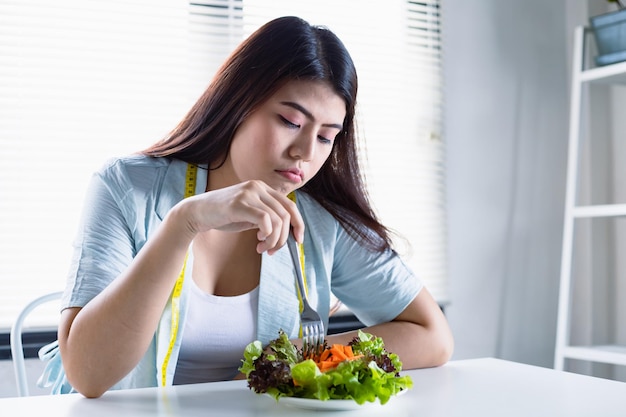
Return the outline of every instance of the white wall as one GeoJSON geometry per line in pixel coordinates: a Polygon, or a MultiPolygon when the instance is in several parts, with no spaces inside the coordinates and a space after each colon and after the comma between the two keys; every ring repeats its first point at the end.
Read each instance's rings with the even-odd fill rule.
{"type": "Polygon", "coordinates": [[[447,144],[451,303],[447,311],[456,339],[456,359],[486,356],[493,356],[545,366],[552,366],[556,317],[563,206],[565,183],[568,114],[569,66],[566,0],[443,0],[445,112],[444,136],[447,144]]]}
{"type": "MultiPolygon", "coordinates": [[[[607,8],[606,0],[442,0],[445,101],[444,135],[447,146],[447,185],[449,214],[450,276],[452,301],[447,311],[456,339],[455,359],[492,356],[548,367],[553,366],[565,192],[571,62],[574,26],[587,24],[587,17],[607,8]]],[[[623,152],[626,128],[623,115],[626,101],[624,89],[609,93],[613,108],[611,123],[614,141],[593,157],[611,167],[611,171],[594,183],[592,189],[603,188],[615,199],[625,200],[623,152]]],[[[614,313],[623,314],[623,295],[626,289],[622,287],[614,302],[614,313]]],[[[595,332],[592,318],[588,328],[581,329],[583,334],[595,332]]],[[[617,338],[625,338],[622,320],[622,328],[617,338]]],[[[623,260],[614,269],[624,268],[623,260]]]]}

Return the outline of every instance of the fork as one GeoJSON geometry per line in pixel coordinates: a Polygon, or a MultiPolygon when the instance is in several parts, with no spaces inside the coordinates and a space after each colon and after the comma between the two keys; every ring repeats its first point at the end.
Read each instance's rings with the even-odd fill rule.
{"type": "Polygon", "coordinates": [[[303,354],[305,358],[315,356],[320,353],[324,343],[324,325],[319,314],[310,306],[307,299],[302,269],[302,265],[300,261],[300,253],[299,246],[290,232],[287,243],[296,272],[296,281],[301,297],[303,308],[300,315],[302,333],[303,347],[303,354]]]}

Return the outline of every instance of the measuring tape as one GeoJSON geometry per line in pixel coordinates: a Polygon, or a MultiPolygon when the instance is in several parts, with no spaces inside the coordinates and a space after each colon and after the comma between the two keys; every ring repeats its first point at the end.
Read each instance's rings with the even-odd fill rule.
{"type": "MultiPolygon", "coordinates": [[[[171,310],[171,328],[169,345],[161,369],[161,385],[166,386],[166,373],[176,339],[179,327],[180,307],[180,298],[182,291],[186,266],[188,257],[188,253],[187,253],[184,260],[183,266],[175,284],[172,295],[171,310]]],[[[185,198],[195,195],[195,191],[197,178],[197,165],[188,164],[187,166],[185,186],[184,197],[185,198]]]]}
{"type": "MultiPolygon", "coordinates": [[[[166,386],[166,372],[172,353],[179,329],[180,313],[180,297],[181,297],[188,255],[187,253],[181,270],[175,284],[172,295],[171,308],[171,328],[169,344],[161,369],[161,386],[166,386]]],[[[195,195],[197,176],[197,165],[187,164],[184,198],[195,195]]],[[[300,263],[302,267],[306,296],[308,296],[308,289],[306,277],[304,270],[305,263],[304,248],[303,244],[299,244],[300,252],[300,263]]],[[[299,311],[302,312],[303,308],[302,294],[295,287],[299,302],[299,311]]],[[[291,192],[288,196],[295,204],[296,198],[295,192],[291,192]]],[[[302,328],[300,325],[299,337],[302,337],[302,328]]]]}

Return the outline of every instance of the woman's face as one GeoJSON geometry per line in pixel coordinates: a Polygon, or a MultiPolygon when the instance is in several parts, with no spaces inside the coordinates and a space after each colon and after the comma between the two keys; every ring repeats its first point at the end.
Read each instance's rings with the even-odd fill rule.
{"type": "Polygon", "coordinates": [[[326,83],[311,81],[290,81],[281,88],[246,119],[236,131],[225,164],[210,175],[210,188],[214,189],[249,180],[262,180],[273,188],[286,194],[301,187],[315,175],[330,155],[335,138],[342,129],[346,112],[344,100],[326,83]]]}

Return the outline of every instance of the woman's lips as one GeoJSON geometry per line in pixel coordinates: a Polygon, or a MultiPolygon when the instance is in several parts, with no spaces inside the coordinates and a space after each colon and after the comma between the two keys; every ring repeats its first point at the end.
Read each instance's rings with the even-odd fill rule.
{"type": "Polygon", "coordinates": [[[292,169],[282,170],[277,170],[278,173],[290,181],[297,184],[302,182],[303,180],[303,172],[300,170],[296,168],[290,168],[292,169]]]}

